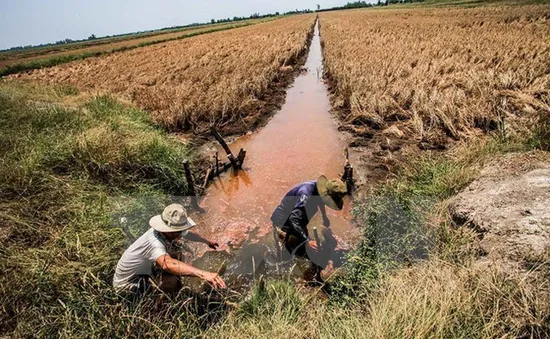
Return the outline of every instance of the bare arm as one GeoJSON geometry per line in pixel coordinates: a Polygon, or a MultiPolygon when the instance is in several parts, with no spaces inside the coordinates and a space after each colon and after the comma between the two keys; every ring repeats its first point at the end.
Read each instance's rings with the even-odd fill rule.
{"type": "Polygon", "coordinates": [[[162,270],[170,273],[177,276],[192,276],[202,278],[206,272],[196,268],[190,265],[178,260],[173,258],[168,254],[163,255],[156,259],[156,263],[162,270]]]}
{"type": "Polygon", "coordinates": [[[202,243],[207,244],[210,248],[215,249],[220,245],[214,241],[211,241],[201,236],[197,233],[192,231],[186,231],[188,232],[184,235],[182,237],[190,241],[198,242],[202,243]]]}
{"type": "Polygon", "coordinates": [[[166,254],[161,256],[156,259],[156,263],[162,270],[170,273],[177,276],[189,276],[198,277],[211,283],[215,289],[219,287],[224,288],[226,287],[226,285],[218,274],[201,270],[190,265],[180,261],[173,258],[168,254],[166,254]]]}
{"type": "Polygon", "coordinates": [[[208,244],[209,242],[210,241],[206,239],[201,236],[195,232],[189,230],[188,232],[187,230],[187,234],[183,235],[182,237],[186,239],[191,241],[203,243],[208,244]]]}

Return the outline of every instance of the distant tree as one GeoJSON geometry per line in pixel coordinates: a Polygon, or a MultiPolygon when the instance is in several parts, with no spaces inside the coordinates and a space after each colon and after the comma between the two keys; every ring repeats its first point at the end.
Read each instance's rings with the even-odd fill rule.
{"type": "Polygon", "coordinates": [[[320,4],[317,4],[317,11],[319,11],[321,7],[320,4]]]}
{"type": "Polygon", "coordinates": [[[89,40],[95,40],[96,39],[96,35],[94,34],[93,34],[89,36],[88,39],[89,40]]]}
{"type": "Polygon", "coordinates": [[[281,14],[278,12],[279,11],[275,12],[275,16],[279,16],[281,14]]]}
{"type": "Polygon", "coordinates": [[[217,23],[216,22],[216,20],[215,19],[211,19],[210,23],[213,24],[217,23]]]}

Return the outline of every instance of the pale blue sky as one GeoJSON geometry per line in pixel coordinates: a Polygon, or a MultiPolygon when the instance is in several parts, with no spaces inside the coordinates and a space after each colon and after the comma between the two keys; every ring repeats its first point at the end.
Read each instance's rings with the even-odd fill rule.
{"type": "Polygon", "coordinates": [[[281,0],[277,1],[261,0],[228,1],[220,0],[204,0],[194,1],[172,0],[27,0],[0,0],[0,49],[23,45],[46,43],[69,38],[74,40],[86,38],[92,34],[99,36],[118,34],[207,21],[213,18],[223,18],[237,16],[247,16],[253,13],[264,13],[283,12],[296,9],[315,9],[317,3],[323,8],[344,5],[348,0],[281,0]]]}

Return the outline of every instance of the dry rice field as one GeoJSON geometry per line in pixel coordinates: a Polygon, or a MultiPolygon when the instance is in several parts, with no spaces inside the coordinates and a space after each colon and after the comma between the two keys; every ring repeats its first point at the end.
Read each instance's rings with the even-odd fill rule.
{"type": "Polygon", "coordinates": [[[168,30],[164,32],[156,32],[139,34],[133,34],[126,36],[100,39],[65,45],[58,45],[19,51],[9,51],[0,53],[0,68],[20,63],[26,63],[56,57],[61,57],[69,55],[100,52],[105,52],[145,44],[151,43],[162,40],[175,39],[182,36],[198,34],[215,30],[222,30],[226,28],[241,26],[255,23],[261,20],[247,20],[244,21],[202,26],[198,27],[172,30],[168,30]]]}
{"type": "Polygon", "coordinates": [[[245,130],[262,119],[270,105],[268,93],[272,85],[286,74],[281,66],[293,65],[303,53],[315,19],[315,15],[300,15],[254,25],[136,49],[35,71],[29,74],[12,76],[12,78],[32,79],[43,83],[73,85],[83,91],[98,92],[109,92],[134,103],[151,114],[156,121],[170,130],[191,130],[197,134],[206,133],[212,124],[227,132],[245,130]]]}
{"type": "Polygon", "coordinates": [[[324,48],[325,70],[331,88],[335,110],[349,131],[360,137],[357,143],[368,145],[380,130],[386,141],[392,136],[403,139],[403,135],[408,136],[422,149],[444,148],[449,141],[463,139],[479,133],[522,125],[514,122],[532,123],[537,114],[550,114],[550,5],[500,6],[491,7],[431,9],[427,8],[414,8],[328,12],[320,14],[321,35],[324,48]]]}

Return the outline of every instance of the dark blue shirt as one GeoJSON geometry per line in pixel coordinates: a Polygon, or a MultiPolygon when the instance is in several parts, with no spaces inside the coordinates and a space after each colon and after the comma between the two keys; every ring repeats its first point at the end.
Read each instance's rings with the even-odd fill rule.
{"type": "Polygon", "coordinates": [[[279,227],[284,231],[293,235],[304,241],[308,239],[308,233],[307,226],[310,220],[317,212],[319,208],[325,208],[317,189],[316,180],[305,182],[297,185],[290,190],[286,194],[271,216],[271,220],[275,226],[279,227]]]}

